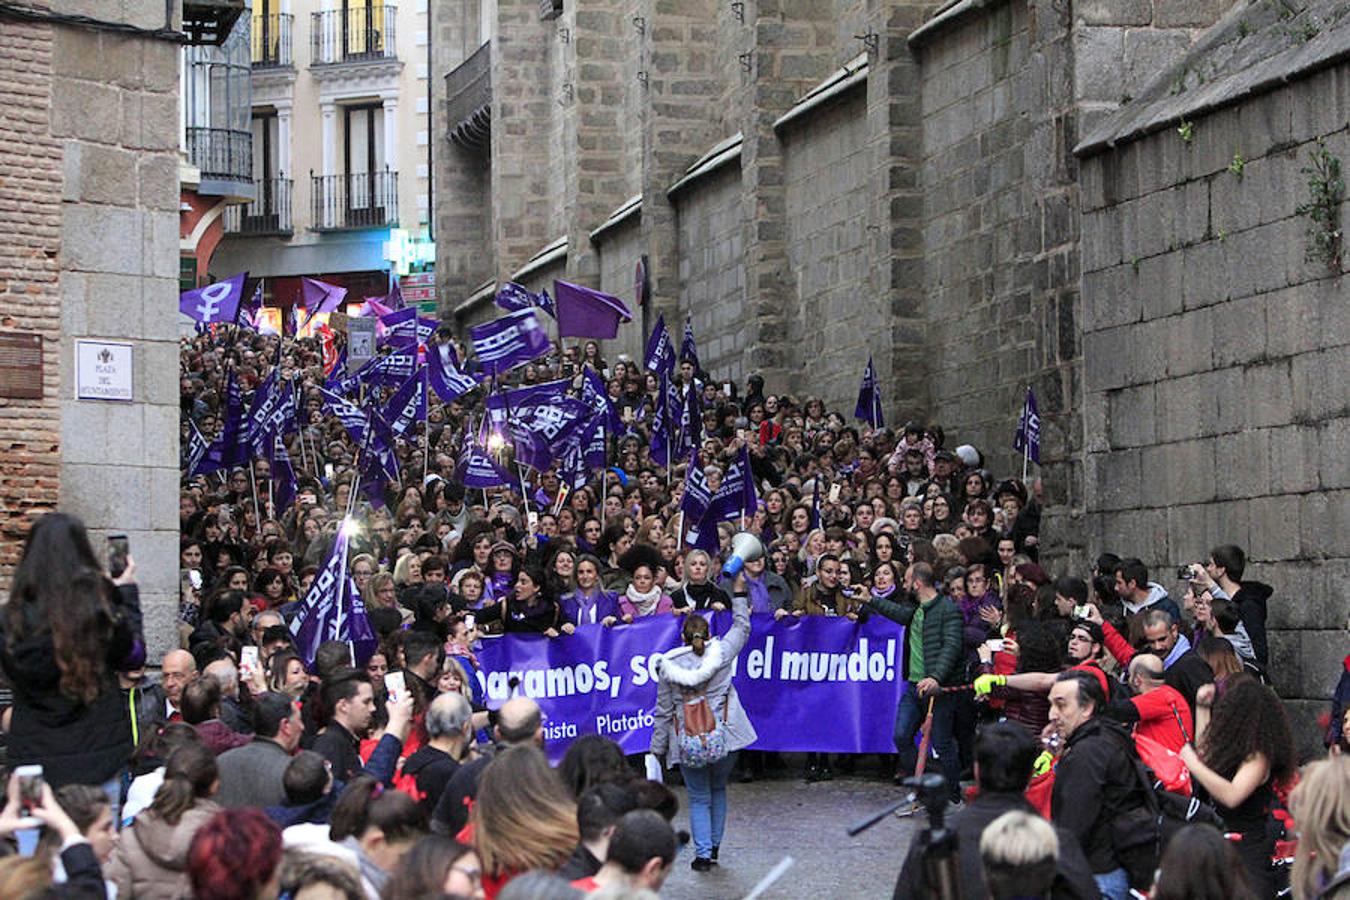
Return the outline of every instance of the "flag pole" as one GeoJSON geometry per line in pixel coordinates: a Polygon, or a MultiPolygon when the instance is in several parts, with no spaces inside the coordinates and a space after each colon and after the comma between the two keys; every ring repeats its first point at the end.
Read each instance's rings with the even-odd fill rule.
{"type": "MultiPolygon", "coordinates": [[[[424,460],[422,483],[425,488],[429,469],[430,441],[429,422],[430,392],[428,368],[424,363],[422,370],[423,374],[423,424],[424,460]]],[[[433,348],[429,348],[427,352],[440,352],[433,344],[433,348]]]]}
{"type": "Polygon", "coordinates": [[[261,531],[262,518],[260,513],[257,489],[252,457],[250,456],[246,463],[249,473],[251,493],[255,514],[255,518],[258,522],[259,531],[261,531]]]}

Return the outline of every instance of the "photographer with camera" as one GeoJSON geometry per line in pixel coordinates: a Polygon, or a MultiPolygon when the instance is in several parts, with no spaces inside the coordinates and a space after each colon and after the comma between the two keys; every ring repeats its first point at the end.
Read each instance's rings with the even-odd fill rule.
{"type": "Polygon", "coordinates": [[[22,559],[15,570],[8,603],[0,617],[0,665],[14,690],[14,702],[8,749],[10,765],[41,764],[46,782],[54,788],[73,783],[103,785],[115,799],[120,793],[119,777],[133,748],[129,708],[118,688],[117,671],[139,667],[145,657],[134,562],[126,556],[125,569],[111,580],[94,552],[82,521],[59,511],[39,517],[27,536],[22,559]]]}

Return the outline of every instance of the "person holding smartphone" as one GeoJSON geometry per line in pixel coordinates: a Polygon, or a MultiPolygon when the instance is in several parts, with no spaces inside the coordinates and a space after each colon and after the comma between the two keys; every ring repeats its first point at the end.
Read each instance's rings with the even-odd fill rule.
{"type": "Polygon", "coordinates": [[[117,797],[116,785],[133,748],[129,706],[118,688],[117,671],[143,665],[144,647],[134,561],[128,554],[122,574],[112,581],[94,551],[82,521],[66,513],[49,513],[39,518],[28,534],[22,558],[14,573],[9,602],[0,613],[0,666],[13,687],[14,703],[8,742],[9,765],[42,764],[46,782],[56,789],[70,783],[103,784],[117,797]]]}

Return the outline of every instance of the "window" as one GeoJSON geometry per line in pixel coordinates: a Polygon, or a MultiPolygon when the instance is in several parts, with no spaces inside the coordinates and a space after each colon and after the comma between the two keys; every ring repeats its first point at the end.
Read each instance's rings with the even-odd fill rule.
{"type": "Polygon", "coordinates": [[[382,220],[387,178],[382,176],[386,168],[384,140],[384,112],[380,105],[345,107],[344,112],[345,128],[344,161],[348,218],[359,220],[366,214],[373,222],[382,220]]]}

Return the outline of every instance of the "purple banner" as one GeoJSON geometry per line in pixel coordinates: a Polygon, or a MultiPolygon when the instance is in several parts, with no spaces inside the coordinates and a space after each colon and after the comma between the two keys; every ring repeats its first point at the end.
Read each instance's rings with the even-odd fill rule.
{"type": "MultiPolygon", "coordinates": [[[[843,618],[811,616],[774,621],[770,615],[753,615],[751,636],[738,660],[734,681],[741,701],[759,736],[755,749],[800,752],[892,753],[894,715],[904,684],[899,675],[904,629],[878,615],[861,624],[843,618]]],[[[520,678],[518,693],[537,699],[545,715],[546,750],[551,760],[559,760],[572,740],[583,734],[598,733],[619,743],[628,754],[649,750],[656,693],[652,664],[660,653],[679,645],[681,617],[661,615],[614,627],[583,625],[573,635],[554,638],[519,635],[485,639],[479,652],[480,678],[488,706],[495,708],[511,696],[510,678],[520,678]]],[[[721,636],[731,628],[731,612],[712,614],[712,634],[721,636]]]]}

